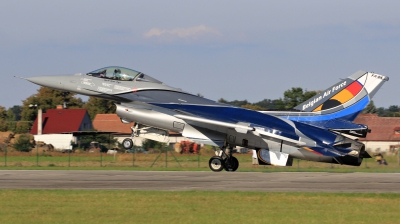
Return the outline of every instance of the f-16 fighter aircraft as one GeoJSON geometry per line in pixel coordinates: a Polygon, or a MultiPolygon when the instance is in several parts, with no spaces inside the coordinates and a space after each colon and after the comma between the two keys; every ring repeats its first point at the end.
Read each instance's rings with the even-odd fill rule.
{"type": "Polygon", "coordinates": [[[123,144],[125,148],[131,148],[133,144],[132,139],[137,136],[168,142],[168,131],[179,132],[184,136],[196,142],[210,145],[217,147],[216,154],[209,161],[209,168],[214,171],[234,171],[238,169],[239,162],[232,154],[233,147],[238,146],[256,150],[260,165],[292,166],[293,158],[321,162],[359,166],[364,158],[370,158],[363,144],[350,136],[365,137],[369,131],[368,127],[362,124],[356,124],[352,122],[365,107],[378,90],[388,78],[371,72],[359,71],[333,85],[324,91],[296,107],[291,111],[255,111],[221,103],[201,97],[167,85],[160,81],[146,74],[126,68],[113,66],[102,68],[88,73],[65,76],[45,76],[25,78],[31,82],[43,86],[70,92],[112,100],[119,102],[116,111],[122,122],[127,123],[136,122],[132,129],[132,137],[124,140],[123,144]]]}

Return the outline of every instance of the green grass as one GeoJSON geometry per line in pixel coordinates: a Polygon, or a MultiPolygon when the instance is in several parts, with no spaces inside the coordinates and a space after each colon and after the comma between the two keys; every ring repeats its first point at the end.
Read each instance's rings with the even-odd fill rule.
{"type": "Polygon", "coordinates": [[[400,219],[400,194],[348,194],[326,193],[277,193],[255,192],[223,192],[201,191],[174,192],[158,191],[113,191],[55,190],[0,190],[0,215],[2,223],[336,223],[398,223],[400,219]]]}
{"type": "MultiPolygon", "coordinates": [[[[26,153],[10,153],[6,156],[2,153],[0,156],[0,169],[7,170],[21,169],[34,170],[116,170],[163,170],[186,171],[209,171],[208,164],[209,159],[214,154],[204,154],[200,156],[196,155],[174,153],[175,158],[169,153],[166,159],[165,154],[143,154],[139,153],[135,155],[131,154],[117,154],[116,156],[104,154],[84,154],[74,153],[70,155],[59,153],[53,153],[39,154],[38,158],[36,154],[26,153]],[[174,161],[176,157],[178,162],[174,161]]],[[[238,171],[245,172],[257,171],[258,172],[400,172],[400,167],[397,156],[384,156],[390,165],[386,166],[377,164],[374,159],[364,159],[363,163],[360,167],[324,163],[320,163],[295,159],[292,167],[283,167],[265,166],[253,167],[251,163],[251,154],[235,154],[240,163],[238,171]]]]}

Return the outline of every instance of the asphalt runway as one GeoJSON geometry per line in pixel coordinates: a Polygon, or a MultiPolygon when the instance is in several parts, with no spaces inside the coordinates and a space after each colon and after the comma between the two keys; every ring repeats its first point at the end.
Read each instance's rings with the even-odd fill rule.
{"type": "Polygon", "coordinates": [[[329,173],[311,172],[291,173],[279,172],[273,173],[251,172],[224,172],[216,173],[212,172],[164,171],[18,171],[14,170],[10,171],[2,170],[0,173],[0,189],[75,189],[98,190],[152,190],[175,191],[201,190],[212,191],[253,191],[276,192],[345,192],[396,193],[400,193],[400,173],[329,173]]]}

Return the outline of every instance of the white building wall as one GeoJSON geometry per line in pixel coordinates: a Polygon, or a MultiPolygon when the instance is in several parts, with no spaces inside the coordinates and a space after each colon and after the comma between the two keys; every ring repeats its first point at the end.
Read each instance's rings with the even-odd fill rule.
{"type": "Polygon", "coordinates": [[[71,149],[71,142],[74,142],[75,140],[74,136],[71,134],[46,134],[42,135],[34,135],[34,138],[36,142],[39,141],[41,141],[47,144],[50,144],[54,146],[55,150],[61,151],[63,149],[71,149]]]}
{"type": "Polygon", "coordinates": [[[395,145],[399,144],[399,142],[395,142],[381,141],[361,141],[365,146],[366,150],[370,152],[378,152],[376,151],[385,152],[389,152],[390,146],[391,145],[395,145]]]}

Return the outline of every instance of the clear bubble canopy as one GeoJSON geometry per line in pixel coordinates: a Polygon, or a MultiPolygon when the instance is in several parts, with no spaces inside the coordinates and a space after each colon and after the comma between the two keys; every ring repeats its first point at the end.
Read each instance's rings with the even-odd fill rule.
{"type": "Polygon", "coordinates": [[[109,66],[111,67],[107,67],[95,70],[86,74],[90,76],[107,79],[123,81],[141,81],[145,82],[162,83],[162,82],[147,75],[143,73],[130,69],[122,67],[114,66],[109,66]]]}

